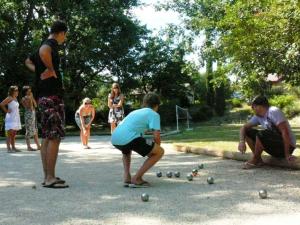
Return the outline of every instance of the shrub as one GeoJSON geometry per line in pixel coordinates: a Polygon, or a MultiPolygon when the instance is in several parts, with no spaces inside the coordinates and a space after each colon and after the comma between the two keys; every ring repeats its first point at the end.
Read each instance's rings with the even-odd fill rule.
{"type": "Polygon", "coordinates": [[[284,110],[282,110],[286,117],[290,119],[300,114],[300,107],[298,105],[292,104],[293,105],[289,105],[284,108],[282,109],[284,110]]]}
{"type": "Polygon", "coordinates": [[[238,108],[242,107],[242,100],[238,98],[233,98],[229,100],[229,104],[233,107],[231,108],[238,108]]]}
{"type": "Polygon", "coordinates": [[[289,106],[294,105],[295,100],[296,100],[294,96],[290,95],[276,95],[269,99],[269,101],[270,105],[278,107],[283,110],[285,107],[289,106]]]}
{"type": "Polygon", "coordinates": [[[190,105],[189,112],[192,118],[192,121],[196,122],[198,121],[202,121],[209,120],[213,115],[213,109],[210,107],[206,105],[199,104],[195,104],[191,106],[190,105]]]}
{"type": "Polygon", "coordinates": [[[175,109],[176,103],[172,102],[168,102],[170,103],[163,103],[163,104],[159,106],[159,110],[158,113],[160,114],[161,122],[162,125],[167,125],[174,124],[176,121],[176,107],[175,109]]]}

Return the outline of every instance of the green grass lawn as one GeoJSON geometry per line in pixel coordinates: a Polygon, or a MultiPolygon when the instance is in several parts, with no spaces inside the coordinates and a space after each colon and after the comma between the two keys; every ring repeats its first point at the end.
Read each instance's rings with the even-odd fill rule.
{"type": "MultiPolygon", "coordinates": [[[[191,131],[184,131],[176,135],[168,136],[163,138],[164,143],[169,143],[181,145],[185,145],[219,151],[237,151],[237,149],[239,138],[239,130],[242,125],[240,124],[230,124],[215,126],[217,125],[207,125],[203,124],[203,126],[200,125],[191,131]]],[[[300,126],[292,126],[292,130],[293,130],[297,138],[297,144],[300,143],[300,126]]],[[[294,155],[300,156],[300,151],[296,150],[294,155]]],[[[300,146],[299,144],[297,145],[298,149],[300,146]]]]}

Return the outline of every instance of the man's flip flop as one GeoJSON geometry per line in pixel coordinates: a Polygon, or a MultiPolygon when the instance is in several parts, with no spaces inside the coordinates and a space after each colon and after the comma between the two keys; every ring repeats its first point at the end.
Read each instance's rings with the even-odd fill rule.
{"type": "Polygon", "coordinates": [[[48,188],[52,188],[56,189],[63,188],[69,188],[69,185],[64,184],[60,183],[57,182],[59,181],[56,181],[52,183],[47,185],[43,185],[43,187],[48,188]]]}
{"type": "Polygon", "coordinates": [[[134,183],[128,185],[130,186],[128,187],[133,188],[146,188],[150,187],[150,184],[147,182],[145,181],[139,184],[132,184],[134,183]]]}
{"type": "MultiPolygon", "coordinates": [[[[62,184],[63,184],[67,181],[61,179],[58,177],[56,177],[57,182],[56,180],[56,182],[62,184]]],[[[42,182],[41,185],[45,185],[45,182],[42,182]]]]}
{"type": "Polygon", "coordinates": [[[259,168],[264,165],[262,164],[264,163],[254,164],[249,162],[245,162],[247,163],[244,163],[243,167],[241,168],[247,170],[252,169],[259,168]]]}
{"type": "Polygon", "coordinates": [[[130,187],[128,186],[132,183],[130,182],[124,182],[123,185],[123,187],[130,187]]]}

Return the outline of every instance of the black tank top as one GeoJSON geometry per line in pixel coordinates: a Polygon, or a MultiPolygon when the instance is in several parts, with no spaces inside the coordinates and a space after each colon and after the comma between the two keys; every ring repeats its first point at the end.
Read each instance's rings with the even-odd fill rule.
{"type": "Polygon", "coordinates": [[[35,65],[36,71],[36,86],[37,96],[40,97],[56,96],[63,97],[62,77],[59,70],[60,59],[58,51],[58,42],[54,39],[48,39],[44,41],[43,41],[40,47],[43,45],[47,45],[51,47],[52,51],[51,53],[53,66],[57,76],[57,78],[51,77],[47,79],[43,80],[40,79],[40,75],[45,71],[46,67],[42,61],[39,54],[39,49],[34,55],[30,56],[31,61],[33,61],[35,65]]]}

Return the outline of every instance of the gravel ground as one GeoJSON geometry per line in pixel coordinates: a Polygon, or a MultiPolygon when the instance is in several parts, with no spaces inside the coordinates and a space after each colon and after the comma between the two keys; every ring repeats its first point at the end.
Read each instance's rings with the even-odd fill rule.
{"type": "MultiPolygon", "coordinates": [[[[202,224],[206,225],[220,224],[224,225],[273,224],[300,224],[300,203],[299,199],[300,189],[300,172],[296,171],[270,168],[265,168],[247,171],[241,170],[241,162],[200,155],[185,154],[173,151],[171,145],[164,145],[166,153],[163,159],[150,171],[146,174],[145,179],[152,184],[151,188],[141,189],[122,188],[122,171],[121,154],[111,146],[109,141],[110,137],[92,136],[91,141],[92,150],[82,150],[78,137],[67,137],[62,143],[57,168],[57,175],[67,180],[70,189],[49,189],[41,187],[42,178],[40,157],[38,152],[26,152],[25,140],[17,140],[17,146],[24,152],[13,154],[6,154],[4,141],[0,141],[0,225],[44,225],[53,224],[57,225],[128,224],[165,224],[202,224]],[[204,163],[204,169],[199,170],[199,174],[191,183],[186,180],[186,174],[200,163],[204,163]],[[181,171],[181,178],[166,178],[166,171],[181,171]],[[266,189],[269,195],[268,199],[260,199],[257,192],[261,189],[266,189]],[[150,197],[149,202],[142,202],[140,197],[145,191],[150,197]],[[215,178],[215,184],[211,185],[207,184],[206,179],[209,175],[215,178]],[[157,178],[155,173],[159,170],[163,172],[163,177],[157,178]]],[[[140,157],[134,154],[132,162],[132,170],[135,171],[144,160],[140,157]]]]}

